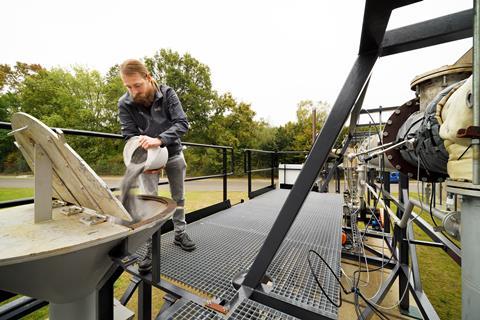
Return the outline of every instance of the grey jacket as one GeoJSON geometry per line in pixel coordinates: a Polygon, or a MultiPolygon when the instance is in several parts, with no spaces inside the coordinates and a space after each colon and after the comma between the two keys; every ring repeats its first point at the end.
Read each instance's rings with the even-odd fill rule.
{"type": "Polygon", "coordinates": [[[135,103],[128,92],[123,95],[118,101],[119,115],[121,127],[121,132],[126,140],[134,136],[143,135],[160,138],[162,142],[162,146],[166,146],[169,152],[169,157],[180,153],[182,149],[180,138],[189,130],[189,124],[186,115],[176,94],[172,88],[161,84],[159,89],[155,94],[154,100],[152,106],[148,108],[135,103]]]}

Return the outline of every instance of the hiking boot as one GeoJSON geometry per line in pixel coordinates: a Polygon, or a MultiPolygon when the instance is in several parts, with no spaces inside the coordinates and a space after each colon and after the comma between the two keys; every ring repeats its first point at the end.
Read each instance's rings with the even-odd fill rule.
{"type": "Polygon", "coordinates": [[[191,240],[187,233],[182,233],[184,234],[176,235],[175,235],[174,239],[174,243],[175,245],[179,245],[183,250],[188,251],[192,251],[197,248],[196,247],[195,243],[191,240]]]}
{"type": "Polygon", "coordinates": [[[152,266],[152,242],[150,238],[146,243],[146,252],[141,258],[141,259],[138,264],[138,269],[140,274],[145,274],[151,272],[152,266]]]}

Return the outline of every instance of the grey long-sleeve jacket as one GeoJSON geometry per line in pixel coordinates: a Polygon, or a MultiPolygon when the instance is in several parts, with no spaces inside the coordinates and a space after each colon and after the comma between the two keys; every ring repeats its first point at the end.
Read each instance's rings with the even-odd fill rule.
{"type": "Polygon", "coordinates": [[[178,154],[182,149],[180,138],[189,130],[189,124],[186,115],[178,98],[173,89],[162,84],[156,92],[153,103],[150,108],[135,103],[128,92],[123,95],[119,100],[118,104],[121,127],[121,132],[126,140],[134,136],[143,135],[159,138],[162,142],[162,146],[166,146],[169,152],[169,157],[178,154]]]}

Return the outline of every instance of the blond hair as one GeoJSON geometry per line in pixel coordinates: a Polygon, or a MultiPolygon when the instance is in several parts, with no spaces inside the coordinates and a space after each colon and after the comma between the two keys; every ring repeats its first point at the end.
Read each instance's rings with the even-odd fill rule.
{"type": "Polygon", "coordinates": [[[144,63],[139,60],[135,59],[126,59],[120,66],[120,71],[121,75],[125,75],[129,76],[134,74],[138,74],[145,79],[147,79],[147,77],[150,77],[150,82],[158,89],[158,85],[156,81],[151,77],[150,73],[144,63]]]}

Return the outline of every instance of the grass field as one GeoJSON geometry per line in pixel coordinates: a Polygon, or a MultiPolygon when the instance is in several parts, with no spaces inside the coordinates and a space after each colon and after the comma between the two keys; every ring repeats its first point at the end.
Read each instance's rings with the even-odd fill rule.
{"type": "MultiPolygon", "coordinates": [[[[427,295],[441,319],[461,319],[461,269],[442,249],[422,246],[417,246],[417,251],[423,286],[427,295]]],[[[188,213],[201,208],[222,201],[222,191],[212,192],[186,192],[186,207],[188,213]]],[[[0,201],[10,200],[27,197],[33,196],[33,189],[14,189],[0,188],[0,201]]],[[[129,283],[130,276],[124,273],[115,284],[115,296],[119,299],[127,287],[129,283]]],[[[159,289],[154,289],[153,298],[153,309],[152,314],[156,314],[159,310],[163,302],[163,294],[159,289]]],[[[48,319],[48,306],[41,309],[25,318],[30,320],[37,319],[48,319]]],[[[246,192],[229,192],[228,196],[231,200],[232,204],[238,203],[242,199],[247,199],[246,192]]],[[[415,239],[431,241],[431,239],[419,228],[414,224],[415,239]]],[[[128,308],[134,311],[136,310],[137,298],[135,294],[127,305],[128,308]]],[[[428,213],[423,213],[421,217],[430,222],[430,218],[428,213]]],[[[160,195],[169,197],[168,192],[162,192],[160,195]]]]}

